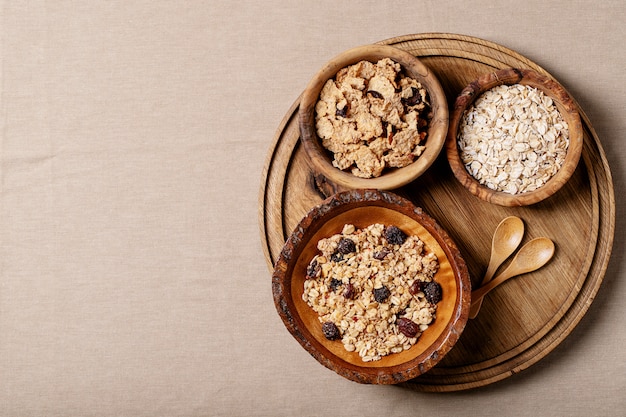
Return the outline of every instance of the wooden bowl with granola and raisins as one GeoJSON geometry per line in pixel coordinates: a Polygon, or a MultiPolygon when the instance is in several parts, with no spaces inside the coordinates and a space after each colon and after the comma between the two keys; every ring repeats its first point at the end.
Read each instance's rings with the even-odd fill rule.
{"type": "Polygon", "coordinates": [[[435,74],[417,58],[410,53],[388,45],[367,45],[345,51],[327,63],[311,80],[300,98],[299,113],[299,125],[301,142],[315,172],[336,185],[350,189],[368,188],[388,190],[398,188],[413,181],[428,169],[440,153],[444,145],[448,126],[448,107],[445,94],[435,74]]]}
{"type": "Polygon", "coordinates": [[[418,377],[436,365],[457,342],[467,322],[471,296],[471,284],[466,266],[455,243],[433,218],[407,200],[387,191],[375,190],[349,190],[333,195],[311,210],[300,222],[286,242],[276,263],[272,278],[272,287],[275,306],[288,331],[322,365],[353,381],[372,384],[396,384],[418,377]]]}
{"type": "Polygon", "coordinates": [[[583,145],[583,131],[577,105],[564,88],[549,76],[527,69],[508,68],[482,76],[468,85],[458,96],[451,114],[450,123],[446,145],[447,158],[455,177],[474,195],[488,202],[509,207],[535,204],[552,196],[568,181],[578,165],[583,145]]]}

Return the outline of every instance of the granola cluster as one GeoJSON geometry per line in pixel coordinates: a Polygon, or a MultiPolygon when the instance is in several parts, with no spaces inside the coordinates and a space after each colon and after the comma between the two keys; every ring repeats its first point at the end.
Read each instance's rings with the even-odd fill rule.
{"type": "Polygon", "coordinates": [[[417,236],[408,236],[397,227],[373,224],[360,230],[347,223],[341,233],[319,240],[318,245],[319,253],[309,262],[302,299],[318,314],[322,331],[328,340],[340,340],[347,351],[357,352],[365,362],[378,360],[384,356],[410,349],[435,318],[437,305],[442,297],[441,287],[433,278],[440,267],[438,259],[417,236]]]}
{"type": "Polygon", "coordinates": [[[364,178],[379,177],[385,168],[399,168],[410,164],[423,153],[426,145],[429,106],[426,89],[416,80],[404,75],[399,64],[385,57],[376,63],[363,61],[340,70],[334,79],[328,80],[321,91],[316,107],[316,129],[324,147],[334,154],[333,165],[342,170],[349,170],[353,175],[364,178]]]}

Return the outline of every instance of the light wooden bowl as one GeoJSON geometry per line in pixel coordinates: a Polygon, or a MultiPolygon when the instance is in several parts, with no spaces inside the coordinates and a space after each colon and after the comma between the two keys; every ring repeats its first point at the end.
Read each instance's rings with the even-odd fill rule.
{"type": "Polygon", "coordinates": [[[275,306],[286,327],[296,340],[316,359],[326,367],[351,380],[362,383],[379,384],[395,384],[414,378],[426,372],[442,359],[458,340],[467,322],[471,299],[471,283],[465,263],[452,239],[432,218],[407,200],[389,192],[377,190],[348,190],[330,197],[309,212],[300,222],[286,242],[276,263],[272,278],[272,287],[275,306]],[[317,243],[320,239],[340,232],[346,223],[354,224],[359,229],[375,223],[394,224],[410,235],[418,235],[439,258],[440,268],[433,279],[441,285],[443,297],[437,306],[436,319],[409,350],[386,356],[377,361],[363,362],[358,353],[346,351],[340,340],[330,341],[323,336],[317,313],[302,300],[307,266],[317,251],[317,243]]]}
{"type": "Polygon", "coordinates": [[[583,130],[577,106],[565,89],[557,82],[551,78],[532,70],[508,68],[481,76],[466,87],[458,96],[451,114],[448,134],[446,142],[446,153],[451,168],[456,178],[474,195],[488,202],[507,207],[531,205],[539,202],[555,194],[569,179],[574,172],[579,162],[583,144],[583,130]],[[569,138],[570,142],[564,163],[558,172],[541,187],[534,191],[524,193],[514,194],[493,190],[480,184],[466,169],[460,157],[457,139],[458,132],[464,112],[469,108],[480,95],[490,89],[502,84],[507,85],[519,84],[527,85],[538,89],[551,98],[569,127],[569,138]]]}
{"type": "Polygon", "coordinates": [[[448,126],[448,108],[446,96],[435,74],[412,54],[394,47],[385,45],[367,45],[345,51],[327,63],[311,80],[301,96],[299,110],[299,124],[302,144],[314,170],[336,184],[349,188],[371,188],[388,190],[398,188],[414,180],[430,167],[440,153],[444,145],[448,126]],[[350,65],[366,60],[374,63],[383,58],[389,58],[400,64],[406,75],[419,81],[427,90],[432,111],[426,141],[426,149],[413,163],[401,168],[386,168],[381,176],[373,178],[360,178],[349,172],[340,170],[332,165],[332,154],[323,147],[317,133],[315,123],[315,107],[324,84],[336,75],[339,70],[350,65]]]}

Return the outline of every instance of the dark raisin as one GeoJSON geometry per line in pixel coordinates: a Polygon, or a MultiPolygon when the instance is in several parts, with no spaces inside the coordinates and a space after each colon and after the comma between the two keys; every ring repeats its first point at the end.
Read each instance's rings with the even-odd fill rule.
{"type": "Polygon", "coordinates": [[[391,253],[393,252],[387,248],[382,248],[381,250],[377,251],[374,252],[373,257],[378,260],[380,260],[382,261],[385,257],[391,253]]]}
{"type": "Polygon", "coordinates": [[[306,275],[307,279],[314,278],[318,275],[321,268],[317,261],[318,260],[313,260],[308,266],[306,271],[306,275]]]}
{"type": "Polygon", "coordinates": [[[401,230],[397,226],[388,226],[385,230],[385,237],[388,242],[392,244],[396,244],[401,245],[406,241],[407,235],[401,230]]]}
{"type": "Polygon", "coordinates": [[[380,303],[385,301],[390,295],[390,291],[389,290],[386,286],[382,286],[381,288],[376,288],[373,290],[374,298],[376,301],[380,303]]]}
{"type": "Polygon", "coordinates": [[[329,340],[336,340],[340,338],[340,334],[339,330],[336,325],[332,322],[329,321],[322,324],[322,331],[325,337],[329,340]]]}
{"type": "Polygon", "coordinates": [[[337,107],[335,115],[338,117],[342,117],[343,118],[347,117],[348,107],[346,104],[344,107],[340,109],[338,108],[337,107]]]}
{"type": "Polygon", "coordinates": [[[382,129],[384,137],[385,135],[386,137],[388,130],[388,122],[383,120],[381,120],[382,129]]]}
{"type": "Polygon", "coordinates": [[[416,336],[419,330],[419,326],[411,320],[406,318],[401,317],[396,320],[398,327],[399,331],[409,338],[412,338],[416,336]]]}
{"type": "Polygon", "coordinates": [[[423,291],[425,295],[427,300],[432,304],[437,304],[442,298],[442,289],[439,283],[433,281],[431,282],[425,283],[423,287],[423,291]]]}
{"type": "Polygon", "coordinates": [[[347,299],[353,299],[355,294],[355,290],[353,285],[350,283],[349,283],[345,285],[345,290],[344,288],[343,296],[347,299]]]}
{"type": "Polygon", "coordinates": [[[410,285],[409,292],[413,295],[414,295],[422,291],[425,283],[423,282],[418,279],[416,280],[415,280],[411,286],[410,285]]]}
{"type": "Polygon", "coordinates": [[[414,106],[419,104],[422,102],[422,98],[420,93],[418,89],[414,87],[411,88],[412,92],[412,96],[407,98],[402,98],[401,101],[403,105],[408,106],[414,106]]]}
{"type": "MultiPolygon", "coordinates": [[[[395,84],[398,85],[403,77],[404,77],[404,75],[402,71],[398,72],[397,72],[394,79],[395,84]]],[[[397,93],[398,92],[402,90],[400,88],[396,88],[397,93]]]]}
{"type": "Polygon", "coordinates": [[[380,99],[382,99],[384,98],[382,94],[374,90],[368,90],[367,93],[368,94],[372,95],[372,97],[380,99]]]}
{"type": "Polygon", "coordinates": [[[335,291],[338,287],[342,285],[342,281],[334,278],[332,278],[330,283],[330,287],[332,291],[335,291]]]}
{"type": "Polygon", "coordinates": [[[342,254],[348,254],[356,251],[356,245],[353,240],[352,240],[348,238],[342,238],[339,242],[338,244],[337,251],[342,254]]]}
{"type": "Polygon", "coordinates": [[[389,134],[388,139],[389,145],[391,145],[393,144],[394,136],[398,131],[398,129],[394,126],[393,125],[391,131],[389,134]]]}
{"type": "Polygon", "coordinates": [[[343,256],[342,254],[338,252],[334,252],[331,256],[331,261],[335,262],[339,262],[343,260],[343,256]]]}

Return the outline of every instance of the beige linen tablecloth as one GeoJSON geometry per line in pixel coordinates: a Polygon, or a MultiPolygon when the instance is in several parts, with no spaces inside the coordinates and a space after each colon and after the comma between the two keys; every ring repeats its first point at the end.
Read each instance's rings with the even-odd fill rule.
{"type": "Polygon", "coordinates": [[[366,1],[360,2],[314,1],[5,1],[0,2],[0,416],[223,416],[406,415],[617,416],[626,414],[626,326],[626,270],[624,264],[624,220],[626,108],[626,4],[621,0],[593,1],[366,1]],[[487,387],[458,393],[429,394],[391,386],[365,386],[350,382],[321,366],[289,335],[275,311],[258,226],[258,195],[264,162],[282,118],[318,68],[341,50],[398,36],[425,32],[460,33],[492,41],[521,53],[555,75],[574,96],[588,116],[609,158],[617,197],[617,217],[614,250],[604,282],[590,310],[573,333],[548,356],[525,371],[487,387]]]}

